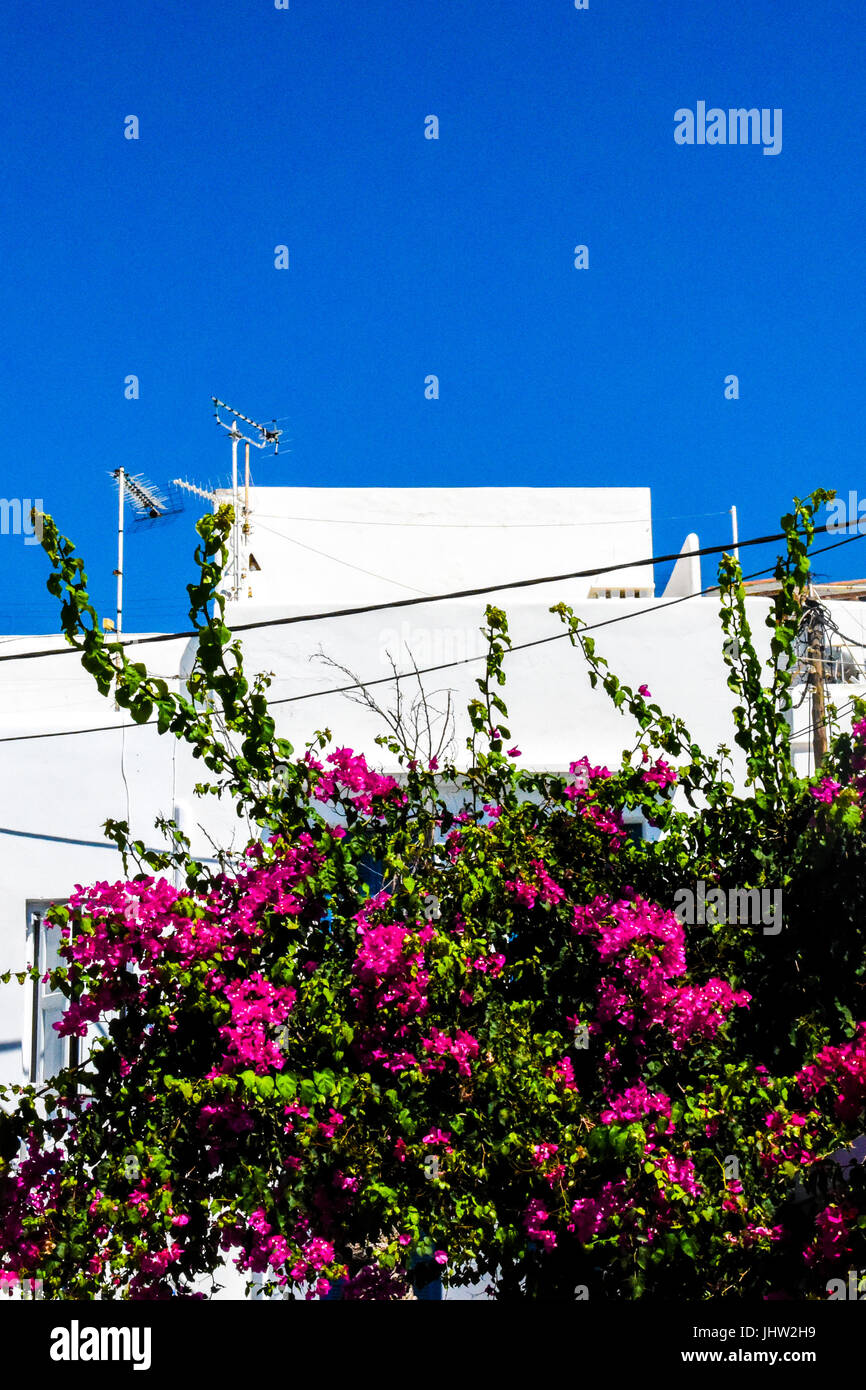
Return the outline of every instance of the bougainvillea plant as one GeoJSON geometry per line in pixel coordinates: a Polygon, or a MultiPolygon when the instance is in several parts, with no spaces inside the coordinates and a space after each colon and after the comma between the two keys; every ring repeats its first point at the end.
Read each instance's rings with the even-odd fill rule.
{"type": "Polygon", "coordinates": [[[50,1298],[196,1298],[227,1262],[301,1296],[390,1301],[410,1297],[419,1260],[453,1286],[482,1279],[496,1299],[823,1298],[832,1277],[866,1262],[866,1190],[831,1158],[866,1127],[866,1014],[863,953],[866,709],[858,703],[850,732],[836,732],[825,764],[811,781],[793,775],[788,716],[795,644],[820,491],[782,520],[788,540],[770,613],[771,661],[762,666],[750,637],[739,565],[725,556],[718,580],[738,743],[746,755],[747,787],[735,794],[725,747],[707,756],[649,694],[620,684],[566,605],[555,607],[575,648],[637,733],[616,771],[590,764],[577,739],[568,776],[522,771],[503,696],[509,639],[504,612],[486,609],[487,656],[462,764],[423,761],[391,734],[381,736],[401,771],[388,777],[323,731],[300,754],[276,734],[264,677],[248,679],[217,588],[227,555],[228,508],[199,521],[198,582],[189,588],[198,654],[184,694],[173,693],[101,633],[80,560],[47,516],[42,531],[66,635],[102,690],[139,721],[190,743],[212,777],[197,790],[230,798],[261,830],[242,855],[202,864],[174,823],[161,821],[170,849],[149,851],[118,821],[106,827],[123,854],[124,880],[83,886],[50,913],[63,961],[50,980],[69,1000],[59,1031],[83,1038],[98,1019],[106,1034],[45,1086],[5,1086],[0,1113],[0,1278],[39,1276],[50,1298]],[[673,909],[676,892],[700,879],[712,887],[784,891],[784,925],[776,934],[714,918],[685,925],[673,909]],[[653,842],[630,840],[623,814],[639,810],[660,833],[653,842]]]}

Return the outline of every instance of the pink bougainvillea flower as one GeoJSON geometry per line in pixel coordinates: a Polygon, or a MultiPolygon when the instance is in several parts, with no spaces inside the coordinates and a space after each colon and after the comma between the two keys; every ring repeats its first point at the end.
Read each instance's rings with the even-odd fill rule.
{"type": "Polygon", "coordinates": [[[538,894],[538,889],[520,879],[505,881],[505,888],[514,894],[518,901],[524,906],[530,909],[534,907],[538,894]]]}
{"type": "Polygon", "coordinates": [[[822,803],[829,804],[835,800],[842,789],[841,784],[825,775],[817,786],[809,788],[810,795],[817,801],[822,803]]]}
{"type": "Polygon", "coordinates": [[[678,779],[678,774],[664,759],[658,758],[649,769],[642,773],[642,779],[645,783],[657,785],[661,790],[670,785],[674,785],[678,779]]]}
{"type": "Polygon", "coordinates": [[[320,1122],[318,1127],[321,1134],[325,1137],[330,1139],[333,1138],[337,1128],[344,1123],[344,1116],[331,1107],[328,1122],[320,1122]]]}
{"type": "Polygon", "coordinates": [[[601,1110],[600,1117],[603,1123],[624,1122],[631,1122],[653,1114],[671,1117],[671,1100],[662,1093],[650,1093],[647,1088],[645,1082],[641,1081],[637,1085],[626,1090],[605,1109],[601,1110]]]}
{"type": "Polygon", "coordinates": [[[451,1132],[437,1128],[432,1130],[424,1136],[422,1142],[429,1145],[440,1144],[450,1144],[451,1132]]]}
{"type": "Polygon", "coordinates": [[[533,1146],[532,1162],[538,1166],[542,1166],[550,1157],[558,1152],[559,1145],[551,1143],[540,1143],[533,1146]]]}

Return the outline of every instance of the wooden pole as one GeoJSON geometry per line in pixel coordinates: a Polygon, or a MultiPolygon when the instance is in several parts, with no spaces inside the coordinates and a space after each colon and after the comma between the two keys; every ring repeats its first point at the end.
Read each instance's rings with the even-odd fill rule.
{"type": "Polygon", "coordinates": [[[823,625],[819,604],[811,599],[808,603],[809,642],[808,652],[809,656],[810,681],[812,688],[812,717],[813,751],[816,773],[826,756],[828,745],[826,723],[826,708],[823,657],[823,625]]]}

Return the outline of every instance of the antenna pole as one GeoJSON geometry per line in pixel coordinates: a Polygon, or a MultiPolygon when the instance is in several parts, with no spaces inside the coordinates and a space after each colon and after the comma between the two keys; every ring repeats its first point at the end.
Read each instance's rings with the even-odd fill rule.
{"type": "Polygon", "coordinates": [[[121,467],[118,471],[119,510],[118,519],[118,561],[116,573],[117,577],[116,622],[116,632],[119,636],[122,631],[122,609],[123,603],[124,519],[125,487],[125,470],[121,467]]]}
{"type": "Polygon", "coordinates": [[[738,535],[737,509],[735,504],[730,509],[730,513],[732,521],[733,553],[735,559],[739,564],[738,535]]]}
{"type": "Polygon", "coordinates": [[[249,546],[249,534],[250,530],[249,515],[249,489],[250,467],[250,442],[246,439],[245,444],[244,504],[243,515],[244,515],[243,528],[244,568],[242,579],[246,576],[246,556],[249,546]]]}
{"type": "Polygon", "coordinates": [[[260,450],[273,445],[276,454],[282,431],[275,428],[276,420],[272,421],[273,428],[254,421],[214,396],[212,400],[217,423],[228,432],[232,440],[232,496],[235,520],[233,525],[232,552],[233,575],[230,596],[236,600],[240,597],[241,577],[241,529],[244,537],[244,546],[249,532],[249,451],[251,443],[260,450]],[[242,526],[239,514],[239,499],[237,457],[237,443],[243,438],[246,444],[245,457],[244,512],[242,526]],[[259,434],[257,439],[242,433],[237,422],[242,420],[259,434]],[[223,420],[220,413],[223,409],[233,417],[230,425],[223,420]]]}
{"type": "Polygon", "coordinates": [[[169,503],[141,474],[129,474],[123,467],[112,470],[111,475],[118,484],[118,554],[117,567],[114,573],[117,579],[116,614],[115,632],[119,635],[122,631],[123,607],[124,527],[125,503],[129,501],[137,517],[153,520],[169,514],[169,503]]]}
{"type": "Polygon", "coordinates": [[[237,447],[241,436],[235,420],[230,434],[232,441],[232,492],[234,516],[233,529],[233,583],[232,598],[237,599],[239,595],[240,582],[239,567],[238,475],[237,464],[237,447]]]}

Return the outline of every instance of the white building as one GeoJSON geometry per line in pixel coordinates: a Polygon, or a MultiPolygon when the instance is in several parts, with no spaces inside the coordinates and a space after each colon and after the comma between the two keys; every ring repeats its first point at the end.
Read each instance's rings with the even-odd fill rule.
{"type": "MultiPolygon", "coordinates": [[[[277,730],[300,751],[318,729],[331,728],[336,745],[364,750],[373,763],[389,770],[389,756],[372,742],[383,726],[376,714],[334,689],[357,680],[373,683],[412,666],[444,668],[422,677],[428,696],[442,704],[448,690],[456,716],[453,745],[459,762],[465,749],[467,701],[475,696],[484,645],[480,630],[487,600],[506,610],[515,650],[506,658],[509,727],[527,767],[561,772],[582,755],[613,767],[634,739],[632,726],[588,680],[581,654],[572,648],[551,605],[563,600],[598,630],[593,635],[614,672],[633,687],[645,683],[665,710],[682,717],[699,743],[709,752],[722,741],[732,748],[736,775],[742,780],[743,758],[736,748],[716,597],[684,598],[701,590],[700,560],[680,560],[663,595],[656,596],[652,566],[633,567],[653,554],[649,488],[512,488],[374,489],[264,488],[251,490],[246,530],[238,525],[237,564],[227,580],[229,626],[260,624],[242,633],[248,672],[270,671],[277,730]],[[610,567],[608,573],[426,604],[429,595],[610,567]],[[410,606],[281,625],[275,620],[420,599],[410,606]]],[[[40,908],[69,896],[75,884],[123,876],[120,856],[101,834],[106,818],[127,819],[135,836],[156,845],[155,817],[174,816],[191,837],[193,853],[206,858],[214,845],[240,847],[248,835],[231,804],[196,799],[192,789],[203,769],[175,739],[135,725],[97,692],[74,653],[5,662],[0,702],[0,732],[5,774],[0,782],[0,972],[46,958],[38,927],[40,908]]],[[[52,1074],[64,1046],[49,1027],[62,1003],[13,985],[0,988],[0,1081],[17,1082],[52,1074]]],[[[178,688],[191,663],[190,642],[180,639],[135,649],[135,657],[178,688]]],[[[866,643],[861,604],[829,601],[841,630],[866,643]]],[[[57,650],[62,637],[4,637],[2,656],[57,650]]],[[[766,659],[768,596],[747,599],[753,634],[766,659]]],[[[381,705],[391,704],[393,683],[370,687],[381,705]]],[[[866,688],[859,670],[838,702],[866,688]]],[[[795,740],[807,768],[808,738],[795,740]]]]}

